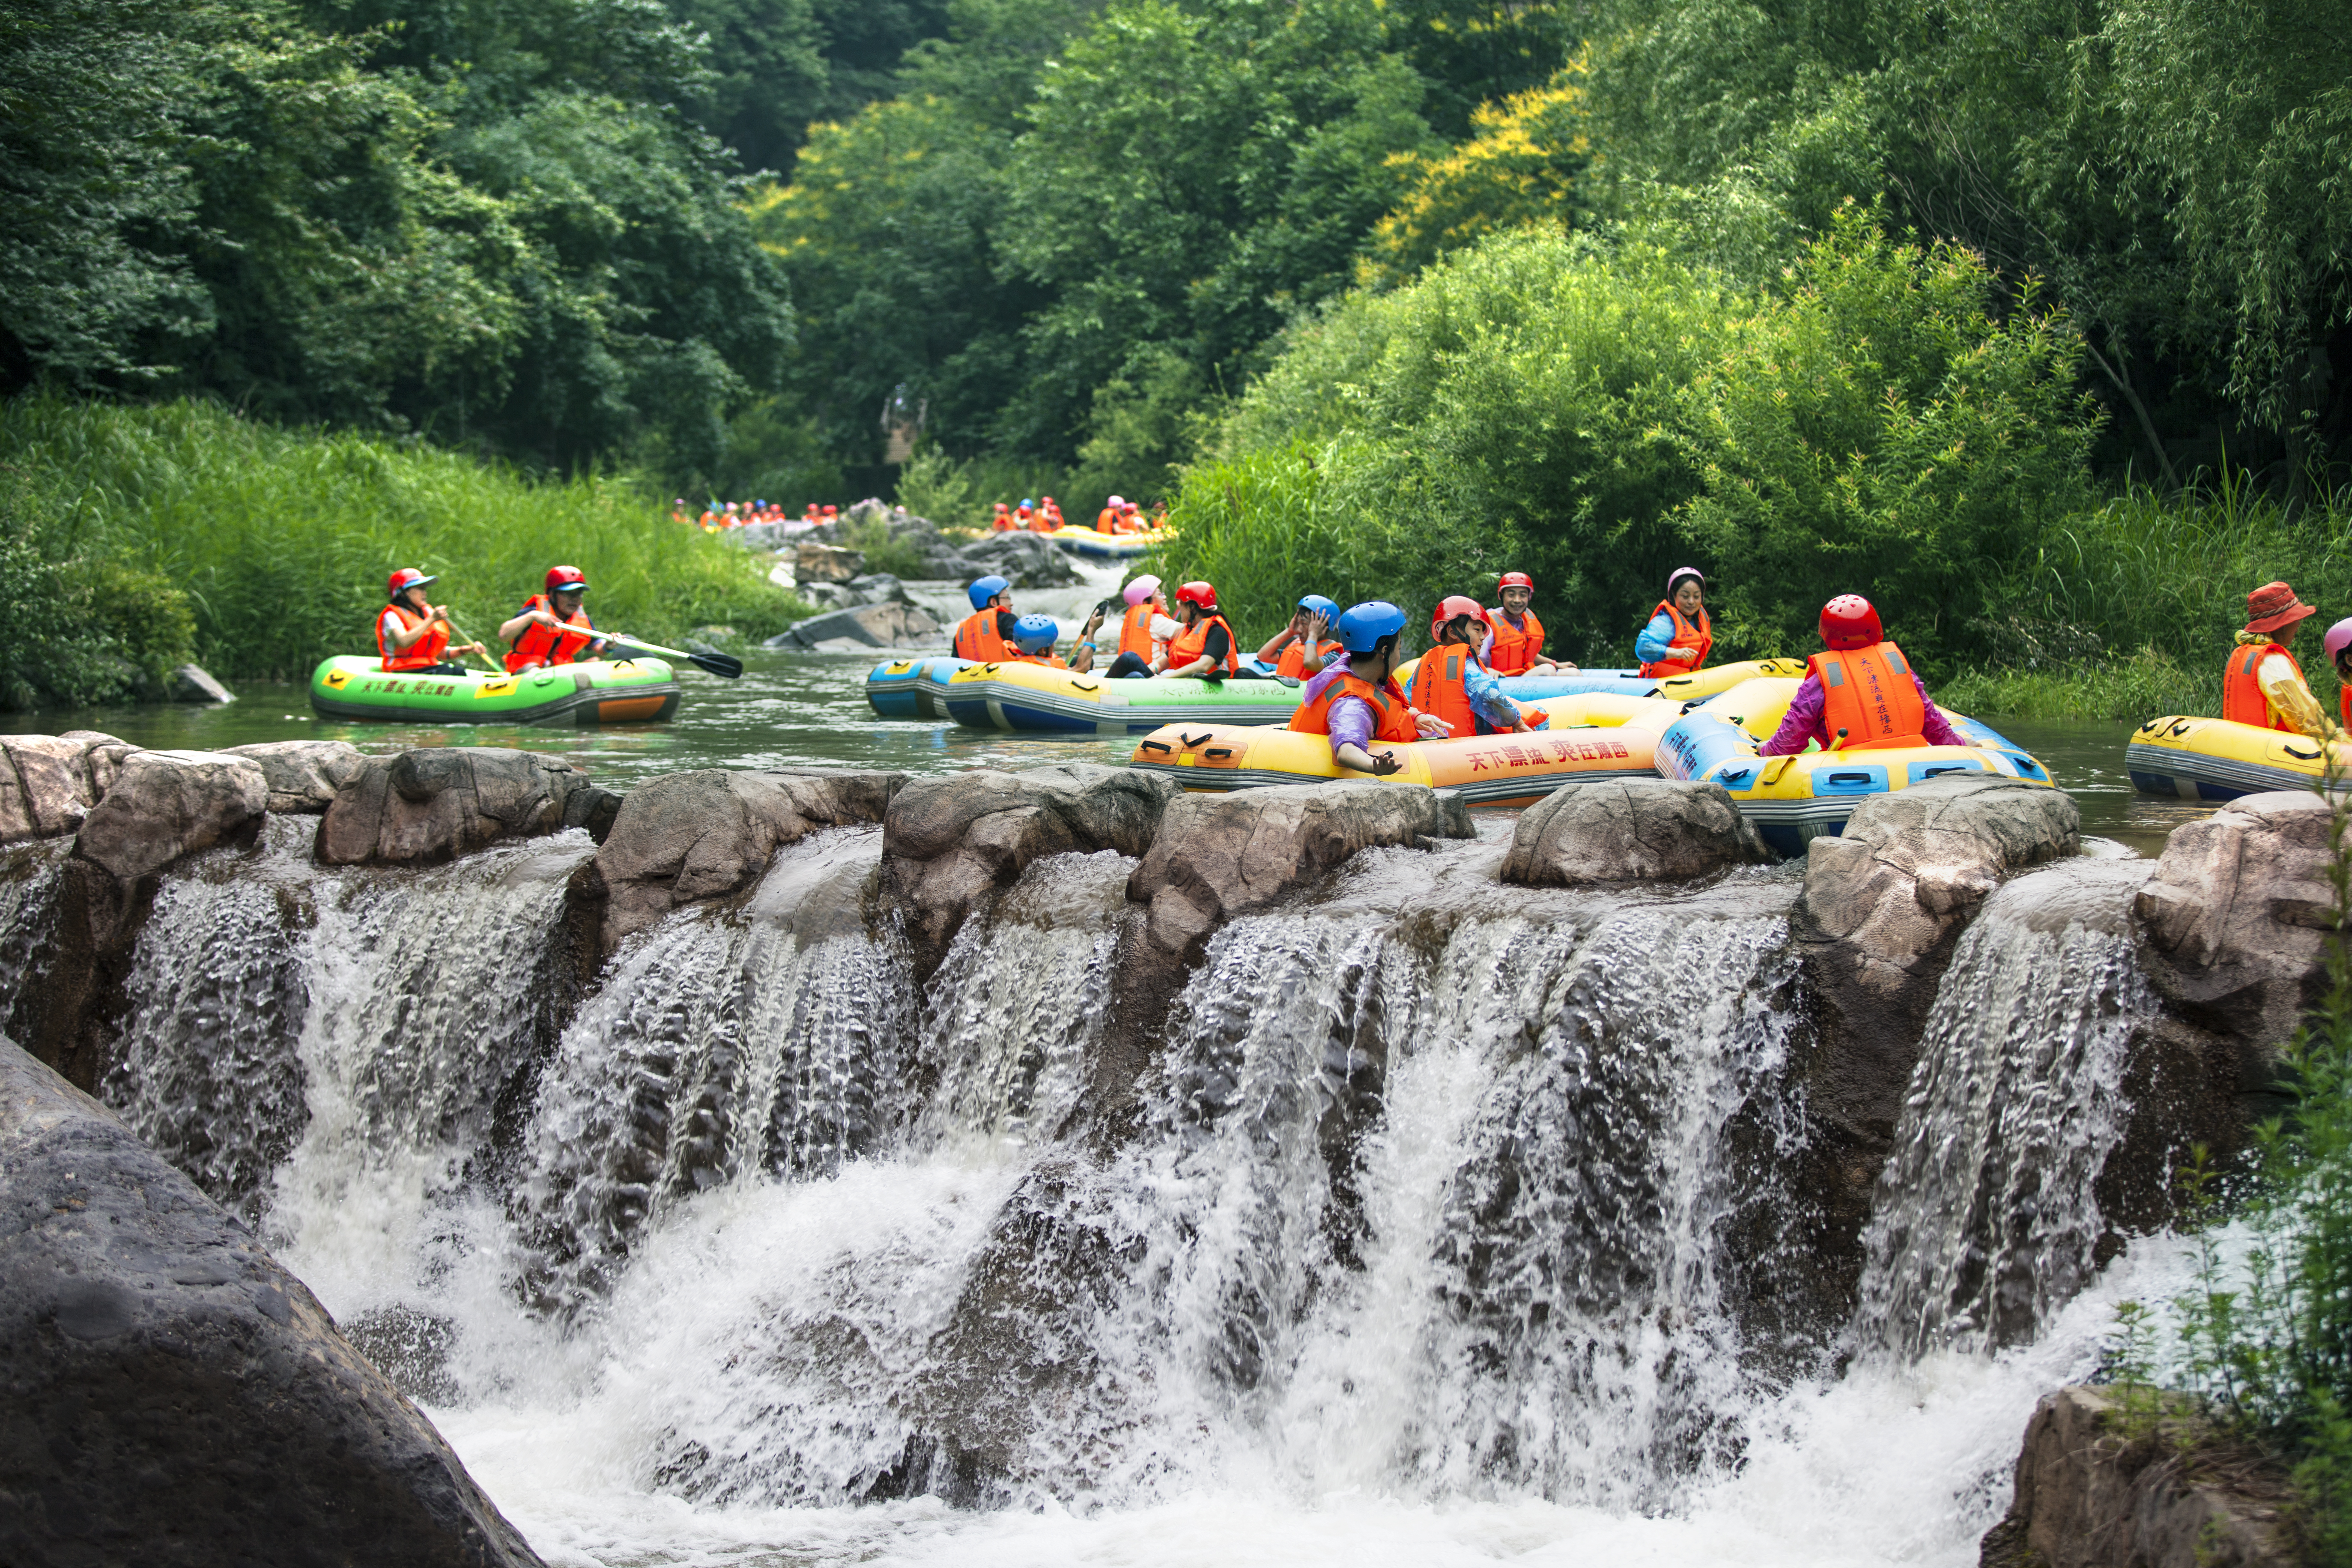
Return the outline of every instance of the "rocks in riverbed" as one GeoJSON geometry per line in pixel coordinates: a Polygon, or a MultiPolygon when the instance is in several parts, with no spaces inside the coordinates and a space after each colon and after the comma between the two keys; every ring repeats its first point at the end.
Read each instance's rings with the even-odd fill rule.
{"type": "Polygon", "coordinates": [[[1654,780],[1599,780],[1565,785],[1521,814],[1502,873],[1503,881],[1526,886],[1566,886],[1596,882],[1688,879],[1710,875],[1736,865],[1771,859],[1760,837],[1720,785],[1654,780]]]}
{"type": "Polygon", "coordinates": [[[1029,863],[1046,855],[1107,849],[1140,857],[1150,847],[1163,814],[1181,792],[1173,780],[1095,764],[1068,764],[1013,773],[980,770],[952,777],[910,781],[892,800],[885,826],[884,889],[902,905],[922,977],[936,968],[967,915],[986,897],[1012,884],[1029,863]]]}
{"type": "Polygon", "coordinates": [[[1979,1562],[1987,1568],[2098,1568],[2126,1563],[2154,1568],[2282,1568],[2294,1560],[2285,1548],[2279,1505],[2284,1478],[2237,1453],[2204,1470],[2177,1449],[2177,1434],[2128,1435],[2117,1429],[2116,1402],[2102,1390],[2072,1386],[2042,1397],[2030,1421],[2016,1466],[2013,1500],[2008,1516],[1984,1537],[1979,1562]]]}
{"type": "Polygon", "coordinates": [[[797,581],[803,584],[828,583],[846,584],[865,573],[865,556],[858,551],[804,540],[794,547],[794,571],[797,581]]]}
{"type": "Polygon", "coordinates": [[[871,647],[906,647],[925,639],[934,640],[941,623],[925,608],[902,600],[887,600],[878,603],[835,610],[794,624],[785,631],[767,640],[765,647],[780,648],[813,648],[843,643],[871,647]]]}
{"type": "Polygon", "coordinates": [[[270,789],[263,766],[253,759],[223,752],[143,750],[124,757],[117,777],[80,826],[74,858],[95,864],[123,884],[154,874],[182,858],[227,842],[250,841],[268,806],[270,789]]]}
{"type": "Polygon", "coordinates": [[[314,852],[322,865],[441,863],[503,839],[583,826],[601,840],[619,806],[619,796],[591,783],[585,773],[560,756],[503,748],[444,747],[411,750],[388,757],[366,757],[359,772],[344,784],[321,819],[314,852]]]}
{"type": "Polygon", "coordinates": [[[109,734],[76,731],[56,737],[38,735],[0,736],[0,846],[29,839],[61,837],[78,830],[90,809],[112,784],[122,758],[138,750],[109,734]]]}
{"type": "Polygon", "coordinates": [[[1932,780],[1862,802],[1839,837],[1811,839],[1795,929],[1822,1013],[1823,1057],[1811,1090],[1815,1111],[1877,1145],[1891,1140],[1927,1011],[1954,942],[1979,903],[2011,871],[2079,851],[2079,813],[2072,798],[2059,790],[2012,780],[1972,775],[1932,780]]]}
{"type": "Polygon", "coordinates": [[[2267,1047],[2286,1040],[2324,986],[2324,947],[2336,919],[2329,868],[2330,807],[2319,795],[2298,791],[2256,794],[2231,802],[2210,817],[2176,828],[2135,907],[2154,960],[2149,972],[2161,991],[2192,1021],[2247,1042],[2267,1047]]]}
{"type": "Polygon", "coordinates": [[[1024,531],[993,532],[957,552],[958,567],[973,577],[988,574],[1004,575],[1017,589],[1035,589],[1058,586],[1080,581],[1081,575],[1066,552],[1041,534],[1024,531]]]}
{"type": "Polygon", "coordinates": [[[35,1563],[294,1562],[484,1568],[539,1562],[425,1417],[346,1342],[319,1302],[240,1226],[108,1112],[3,1037],[0,1041],[0,1562],[35,1563]]]}
{"type": "Polygon", "coordinates": [[[184,664],[173,670],[167,685],[167,694],[174,702],[220,705],[235,702],[236,698],[224,685],[201,668],[193,664],[184,664]]]}
{"type": "Polygon", "coordinates": [[[700,770],[655,778],[625,798],[596,858],[575,873],[571,893],[574,905],[594,920],[599,953],[609,954],[627,936],[652,924],[676,907],[739,891],[765,871],[777,849],[824,826],[882,821],[907,775],[881,771],[764,773],[700,770]]]}
{"type": "Polygon", "coordinates": [[[226,748],[224,754],[251,758],[261,766],[268,784],[268,811],[278,814],[322,815],[342,788],[358,775],[364,763],[364,754],[346,742],[284,741],[226,748]]]}

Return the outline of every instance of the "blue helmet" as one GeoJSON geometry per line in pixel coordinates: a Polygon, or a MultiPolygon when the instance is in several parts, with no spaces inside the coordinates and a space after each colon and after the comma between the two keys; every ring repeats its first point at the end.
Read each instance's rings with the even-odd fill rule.
{"type": "Polygon", "coordinates": [[[1297,602],[1297,608],[1321,615],[1328,623],[1339,619],[1339,608],[1334,600],[1323,595],[1311,594],[1302,596],[1297,602]]]}
{"type": "Polygon", "coordinates": [[[1025,654],[1045,653],[1053,647],[1059,636],[1057,624],[1052,617],[1037,614],[1022,616],[1015,624],[1013,641],[1025,654]]]}
{"type": "Polygon", "coordinates": [[[1003,576],[990,575],[980,578],[969,585],[967,592],[969,600],[975,611],[985,609],[990,601],[1011,587],[1009,581],[1003,576]]]}
{"type": "Polygon", "coordinates": [[[1406,625],[1405,612],[1387,601],[1372,601],[1352,606],[1340,616],[1338,623],[1339,640],[1349,654],[1372,653],[1382,639],[1395,637],[1406,625]]]}

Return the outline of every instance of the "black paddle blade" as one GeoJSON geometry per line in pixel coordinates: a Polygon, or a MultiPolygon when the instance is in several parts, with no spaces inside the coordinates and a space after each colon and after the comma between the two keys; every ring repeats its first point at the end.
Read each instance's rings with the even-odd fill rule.
{"type": "Polygon", "coordinates": [[[690,661],[699,668],[724,679],[734,679],[742,676],[744,666],[740,659],[721,654],[705,654],[694,653],[688,655],[690,661]]]}

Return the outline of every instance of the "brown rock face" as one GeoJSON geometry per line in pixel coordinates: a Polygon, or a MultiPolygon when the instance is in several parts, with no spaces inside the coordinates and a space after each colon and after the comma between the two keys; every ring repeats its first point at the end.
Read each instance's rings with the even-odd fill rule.
{"type": "Polygon", "coordinates": [[[611,953],[624,939],[688,903],[733,893],[751,884],[766,870],[777,849],[823,827],[882,821],[908,776],[889,772],[752,773],[702,770],[655,778],[625,797],[596,858],[574,876],[573,904],[595,921],[599,955],[611,953]]]}
{"type": "Polygon", "coordinates": [[[496,1568],[540,1561],[479,1489],[429,1422],[346,1342],[320,1303],[241,1227],[107,1110],[0,1038],[0,1208],[11,1220],[0,1236],[0,1562],[32,1564],[299,1563],[496,1568]]]}
{"type": "Polygon", "coordinates": [[[2209,818],[2177,828],[2135,906],[2152,956],[2151,977],[2170,1002],[2192,1021],[2247,1043],[2266,1047],[2286,1040],[2324,984],[2324,944],[2335,920],[2333,889],[2328,879],[2330,809],[2318,795],[2301,792],[2273,792],[2241,797],[2209,818]]]}
{"type": "Polygon", "coordinates": [[[22,735],[0,736],[0,844],[62,836],[77,831],[90,809],[111,785],[121,757],[136,750],[113,737],[92,731],[71,731],[62,736],[22,735]]]}
{"type": "Polygon", "coordinates": [[[223,754],[251,758],[261,766],[269,786],[268,811],[278,814],[322,815],[342,788],[361,773],[366,757],[355,747],[346,742],[298,740],[252,744],[226,749],[223,754]]]}
{"type": "Polygon", "coordinates": [[[74,857],[95,864],[122,883],[152,875],[184,856],[252,837],[268,805],[269,787],[261,764],[250,759],[218,752],[152,751],[131,753],[111,786],[81,825],[74,857]]]}
{"type": "Polygon", "coordinates": [[[2130,1440],[2115,1430],[2115,1403],[2100,1390],[2072,1386],[2042,1397],[2029,1423],[2015,1472],[2015,1496],[2009,1515],[1985,1537],[1979,1561],[1989,1568],[2109,1568],[2119,1563],[2143,1568],[2282,1568],[2293,1561],[2282,1542],[2274,1502],[2199,1477],[2156,1435],[2130,1440]]]}
{"type": "Polygon", "coordinates": [[[1517,821],[1501,879],[1523,886],[1559,886],[1635,880],[1684,880],[1711,875],[1737,865],[1769,861],[1772,856],[1719,784],[1660,780],[1609,780],[1567,785],[1525,811],[1517,821]]]}
{"type": "Polygon", "coordinates": [[[803,542],[797,546],[793,562],[796,580],[806,583],[846,583],[865,573],[864,556],[860,552],[824,544],[803,542]]]}
{"type": "Polygon", "coordinates": [[[2009,871],[2079,852],[2079,813],[2071,797],[2054,789],[2002,779],[1963,777],[1935,780],[1866,800],[1854,813],[1842,837],[1814,838],[1808,846],[1805,889],[1793,922],[1817,995],[1823,1004],[1824,1056],[1810,1087],[1816,1111],[1881,1145],[1891,1139],[1927,1015],[1954,942],[1980,902],[2009,871]]]}
{"type": "Polygon", "coordinates": [[[321,819],[314,853],[322,865],[442,863],[499,840],[583,826],[595,835],[609,826],[620,797],[590,783],[586,773],[561,757],[504,748],[443,747],[407,751],[392,757],[370,757],[341,788],[321,819]]]}
{"type": "Polygon", "coordinates": [[[1046,855],[1110,849],[1140,857],[1150,847],[1165,811],[1180,793],[1172,780],[1095,764],[1069,764],[1011,773],[987,770],[909,783],[893,798],[885,824],[884,889],[905,910],[919,977],[936,969],[967,915],[985,898],[1012,884],[1029,863],[1046,855]]]}

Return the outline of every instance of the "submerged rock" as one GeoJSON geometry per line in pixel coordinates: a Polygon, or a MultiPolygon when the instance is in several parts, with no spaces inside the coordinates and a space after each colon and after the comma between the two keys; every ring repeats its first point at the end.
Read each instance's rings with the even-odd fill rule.
{"type": "Polygon", "coordinates": [[[234,702],[236,699],[223,684],[200,667],[184,663],[172,672],[167,686],[169,698],[175,702],[221,705],[234,702]]]}
{"type": "Polygon", "coordinates": [[[1688,879],[1710,875],[1736,865],[1771,859],[1759,836],[1719,784],[1654,780],[1600,780],[1565,785],[1524,812],[1517,820],[1501,877],[1506,882],[1528,886],[1568,886],[1591,882],[1688,879]]]}
{"type": "Polygon", "coordinates": [[[251,744],[226,749],[224,754],[251,758],[261,766],[268,784],[268,811],[279,814],[322,815],[342,788],[360,773],[366,756],[348,742],[298,740],[251,744]]]}
{"type": "Polygon", "coordinates": [[[2101,1390],[2071,1386],[2042,1397],[2030,1420],[2015,1470],[2013,1500],[2008,1516],[1984,1537],[1979,1559],[1985,1568],[2101,1568],[2116,1563],[2158,1568],[2259,1568],[2293,1563],[2283,1536],[2280,1510],[2284,1479],[2242,1453],[2201,1469],[2164,1434],[2130,1435],[2119,1429],[2116,1402],[2101,1390]]]}
{"type": "Polygon", "coordinates": [[[346,1342],[323,1308],[241,1227],[108,1112],[4,1037],[0,1041],[0,1561],[15,1563],[185,1563],[290,1562],[483,1568],[540,1561],[425,1417],[346,1342]]]}
{"type": "Polygon", "coordinates": [[[562,757],[506,748],[442,747],[410,750],[390,757],[367,757],[324,812],[316,841],[316,858],[324,865],[442,863],[504,838],[528,837],[582,826],[597,836],[609,829],[620,797],[591,783],[585,772],[562,757]]]}
{"type": "Polygon", "coordinates": [[[875,647],[906,647],[919,639],[932,637],[941,625],[926,608],[906,602],[888,600],[856,607],[839,609],[799,622],[766,642],[765,647],[780,648],[813,648],[843,641],[875,647]]]}
{"type": "Polygon", "coordinates": [[[1110,849],[1139,857],[1150,847],[1164,814],[1181,793],[1173,780],[1097,764],[1068,764],[1010,773],[987,770],[908,783],[891,802],[885,826],[884,888],[904,910],[921,977],[936,969],[963,921],[982,900],[1013,883],[1030,862],[1048,855],[1110,849]]]}
{"type": "Polygon", "coordinates": [[[768,868],[776,850],[822,827],[882,821],[908,775],[881,771],[764,773],[699,770],[650,780],[625,797],[595,859],[575,873],[571,889],[574,905],[594,920],[599,956],[612,952],[623,940],[686,904],[733,893],[751,884],[768,868]]]}
{"type": "Polygon", "coordinates": [[[2211,816],[2175,829],[2152,877],[2140,891],[2135,908],[2155,960],[2150,977],[2191,1021],[2264,1047],[2286,1040],[2325,985],[2324,948],[2335,922],[2335,893],[2329,879],[2331,808],[2321,795],[2297,791],[2260,793],[2230,803],[2211,816]]]}

